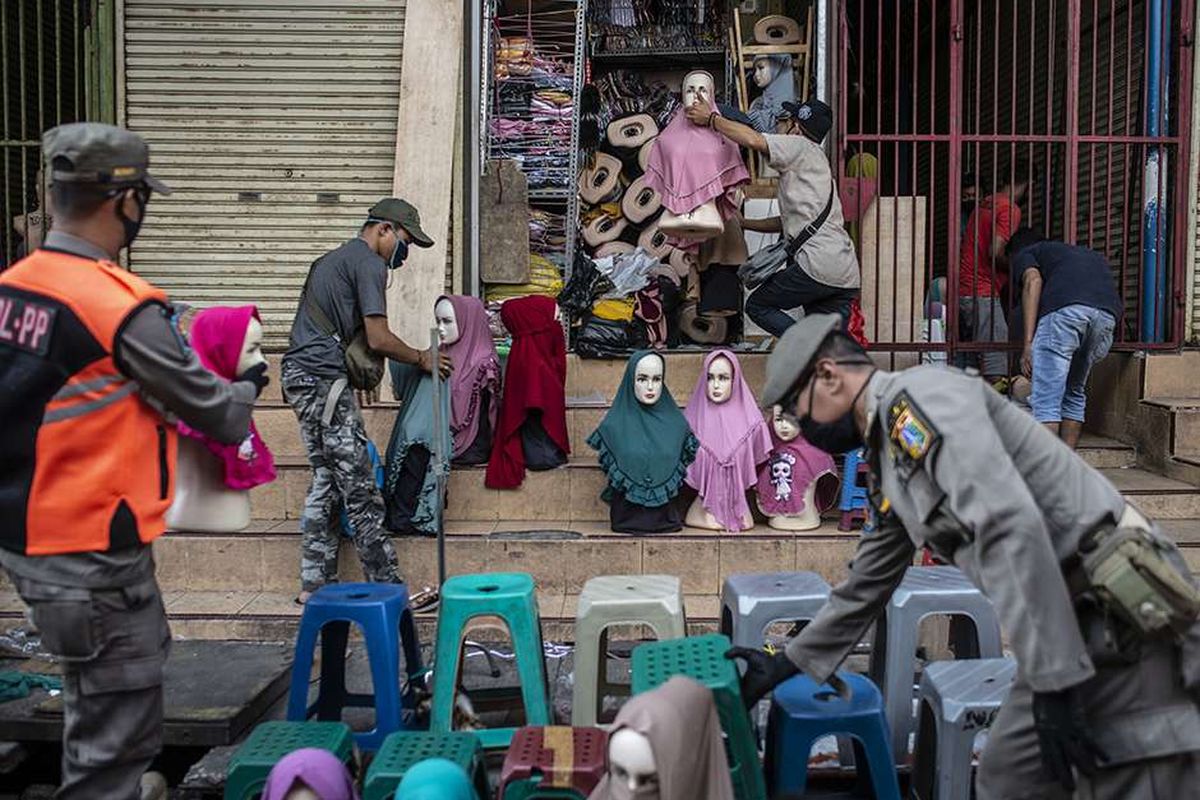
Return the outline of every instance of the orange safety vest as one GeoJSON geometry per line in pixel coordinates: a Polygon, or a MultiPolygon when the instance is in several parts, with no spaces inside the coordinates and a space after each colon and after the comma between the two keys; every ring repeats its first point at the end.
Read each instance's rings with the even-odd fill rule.
{"type": "Polygon", "coordinates": [[[40,249],[0,274],[0,507],[0,548],[32,556],[115,550],[152,541],[165,530],[165,514],[171,502],[177,441],[174,428],[138,394],[138,385],[119,371],[113,357],[115,340],[131,315],[146,303],[167,301],[164,293],[116,264],[40,249]]]}

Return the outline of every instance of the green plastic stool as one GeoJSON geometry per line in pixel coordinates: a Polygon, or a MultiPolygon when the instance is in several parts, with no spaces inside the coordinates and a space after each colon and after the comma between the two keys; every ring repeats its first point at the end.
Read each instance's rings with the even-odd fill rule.
{"type": "Polygon", "coordinates": [[[271,769],[286,755],[301,748],[318,748],[328,750],[345,763],[349,763],[353,750],[353,740],[350,728],[345,723],[316,721],[304,722],[270,721],[258,725],[233,756],[229,768],[224,791],[224,800],[250,800],[262,792],[271,769]]]}
{"type": "Polygon", "coordinates": [[[401,731],[387,736],[371,763],[364,783],[363,800],[385,800],[392,797],[405,774],[417,763],[432,758],[442,758],[453,762],[462,768],[472,779],[478,799],[486,800],[490,795],[482,746],[477,736],[472,732],[429,733],[401,731]]]}
{"type": "MultiPolygon", "coordinates": [[[[507,625],[512,638],[525,715],[525,725],[544,726],[551,724],[542,635],[533,578],[526,573],[492,573],[451,577],[443,585],[438,619],[433,678],[434,690],[429,731],[446,734],[452,730],[455,693],[462,663],[462,645],[469,620],[482,616],[500,617],[507,625]]],[[[495,728],[475,731],[486,750],[507,749],[517,728],[495,728]]]]}
{"type": "Polygon", "coordinates": [[[684,675],[697,681],[712,690],[725,738],[735,796],[739,800],[766,800],[765,777],[758,757],[756,741],[742,698],[737,667],[723,655],[732,645],[725,635],[709,635],[644,643],[633,651],[632,666],[632,691],[636,694],[651,690],[665,683],[673,676],[684,675]]]}

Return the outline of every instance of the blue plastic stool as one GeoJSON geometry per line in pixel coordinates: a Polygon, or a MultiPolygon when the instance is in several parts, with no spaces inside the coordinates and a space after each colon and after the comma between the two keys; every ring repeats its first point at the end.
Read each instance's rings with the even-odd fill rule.
{"type": "Polygon", "coordinates": [[[858,475],[866,470],[866,465],[863,460],[865,456],[863,449],[857,449],[844,454],[844,461],[841,500],[839,506],[841,516],[838,529],[843,532],[852,530],[855,520],[863,520],[864,530],[869,527],[870,517],[867,486],[858,484],[858,475]]]}
{"type": "Polygon", "coordinates": [[[420,649],[412,614],[408,606],[408,590],[404,584],[346,583],[323,586],[305,604],[297,636],[287,715],[288,720],[303,721],[315,715],[322,721],[340,721],[344,707],[374,707],[376,726],[372,731],[354,734],[356,744],[363,750],[377,750],[390,733],[405,729],[401,708],[413,706],[411,693],[401,694],[399,651],[403,646],[405,666],[409,680],[422,673],[420,649]],[[363,632],[370,665],[374,695],[348,693],[344,672],[350,622],[356,623],[363,632]],[[312,706],[308,706],[308,692],[314,651],[319,633],[322,651],[318,697],[312,706]]]}
{"type": "MultiPolygon", "coordinates": [[[[385,480],[385,467],[378,451],[374,443],[368,439],[367,446],[368,454],[373,471],[376,488],[383,489],[385,480]]],[[[352,526],[344,506],[338,503],[338,516],[341,535],[345,538],[352,539],[354,534],[352,526]]]]}
{"type": "Polygon", "coordinates": [[[869,772],[869,781],[877,800],[901,800],[898,781],[891,752],[889,735],[880,691],[868,678],[854,673],[839,672],[838,676],[851,688],[851,698],[845,701],[828,685],[819,685],[803,674],[794,676],[775,688],[769,715],[765,767],[770,789],[773,794],[788,792],[803,794],[806,788],[808,759],[814,743],[825,735],[845,734],[854,738],[860,783],[865,776],[860,773],[864,764],[869,772]]]}

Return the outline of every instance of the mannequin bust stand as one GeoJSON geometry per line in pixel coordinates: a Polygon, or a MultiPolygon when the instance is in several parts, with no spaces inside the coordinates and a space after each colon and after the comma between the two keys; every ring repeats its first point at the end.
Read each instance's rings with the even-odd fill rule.
{"type": "MultiPolygon", "coordinates": [[[[224,483],[223,464],[199,442],[188,436],[179,436],[174,499],[166,515],[166,521],[169,527],[176,530],[222,533],[240,531],[249,526],[251,515],[249,491],[230,490],[224,483]]],[[[256,364],[266,362],[261,350],[263,334],[261,323],[256,318],[251,318],[246,331],[236,373],[241,374],[256,364]]]]}
{"type": "MultiPolygon", "coordinates": [[[[793,532],[809,531],[819,528],[821,523],[821,512],[817,502],[817,491],[823,481],[836,480],[836,475],[831,469],[812,476],[803,490],[803,510],[798,513],[780,514],[778,504],[771,511],[764,507],[762,494],[765,490],[771,493],[768,497],[777,501],[786,500],[799,489],[795,479],[797,475],[796,462],[804,457],[800,452],[781,446],[795,442],[800,436],[799,428],[781,413],[781,407],[777,405],[773,410],[771,423],[777,444],[766,467],[770,485],[765,487],[760,479],[756,500],[757,507],[768,519],[768,525],[774,529],[793,532]]],[[[808,476],[810,467],[804,465],[804,476],[808,476]]]]}
{"type": "MultiPolygon", "coordinates": [[[[701,497],[697,497],[688,509],[685,519],[686,525],[690,527],[721,531],[724,527],[704,508],[701,497]]],[[[754,526],[753,517],[748,514],[743,517],[741,530],[748,530],[754,526]]]]}
{"type": "MultiPolygon", "coordinates": [[[[712,360],[706,382],[706,393],[709,401],[715,404],[722,404],[728,402],[732,395],[733,366],[727,358],[721,356],[712,360]]],[[[703,497],[698,496],[692,503],[687,512],[685,519],[687,526],[720,531],[725,527],[704,507],[703,497]]],[[[743,516],[741,530],[748,530],[754,526],[753,516],[748,513],[743,516]]]]}
{"type": "Polygon", "coordinates": [[[804,499],[805,511],[798,515],[774,516],[768,516],[768,524],[771,528],[785,531],[798,532],[814,530],[820,527],[821,521],[815,502],[818,479],[811,482],[805,490],[804,499]]]}
{"type": "Polygon", "coordinates": [[[608,750],[609,760],[609,799],[614,800],[656,800],[660,797],[657,765],[651,745],[646,736],[629,728],[622,728],[610,737],[608,750]]]}

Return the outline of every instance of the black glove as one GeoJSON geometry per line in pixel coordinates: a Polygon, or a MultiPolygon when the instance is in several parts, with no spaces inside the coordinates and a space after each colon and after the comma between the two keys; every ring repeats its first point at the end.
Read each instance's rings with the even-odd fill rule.
{"type": "Polygon", "coordinates": [[[268,364],[264,362],[255,365],[249,368],[237,377],[237,381],[252,382],[256,388],[256,397],[260,396],[263,390],[269,383],[269,379],[266,374],[268,369],[268,364]]]}
{"type": "Polygon", "coordinates": [[[741,693],[747,708],[751,708],[778,684],[799,673],[800,669],[781,651],[772,655],[762,650],[742,647],[733,647],[724,654],[727,659],[743,659],[746,663],[747,669],[741,680],[741,693]]]}
{"type": "Polygon", "coordinates": [[[1032,705],[1035,726],[1044,764],[1048,772],[1069,792],[1076,789],[1072,767],[1089,776],[1095,773],[1099,763],[1108,758],[1093,740],[1081,705],[1070,690],[1056,692],[1034,693],[1032,705]]]}

